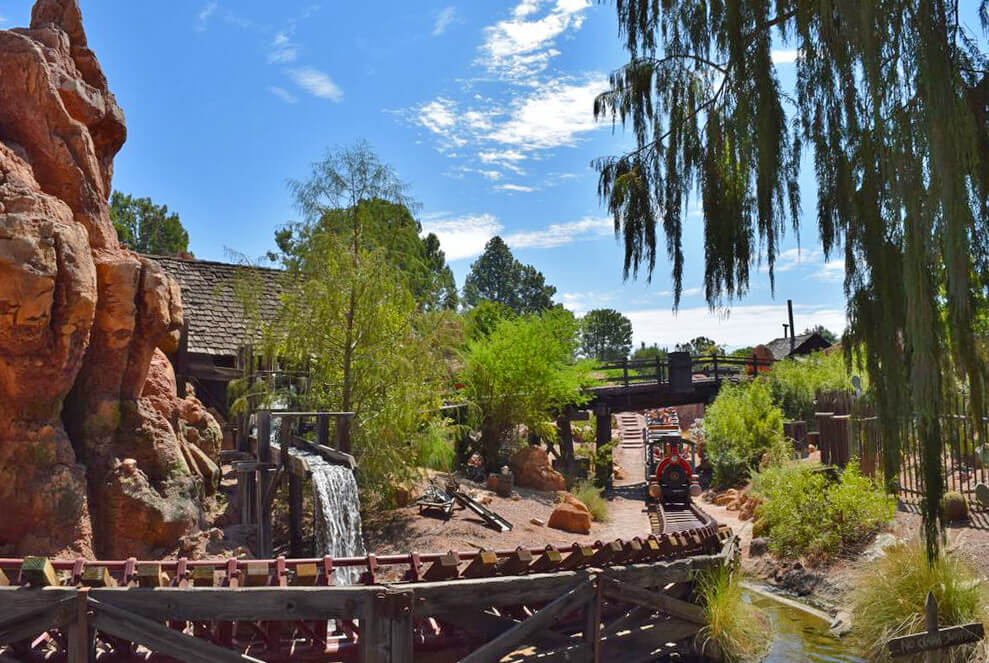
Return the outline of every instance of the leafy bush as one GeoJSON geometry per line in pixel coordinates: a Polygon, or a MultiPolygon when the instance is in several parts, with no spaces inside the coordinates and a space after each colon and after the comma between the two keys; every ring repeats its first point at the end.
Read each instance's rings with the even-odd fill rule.
{"type": "Polygon", "coordinates": [[[851,375],[847,372],[843,354],[835,352],[829,353],[818,352],[804,358],[786,361],[776,362],[767,377],[771,388],[774,400],[781,408],[788,419],[807,421],[813,421],[815,409],[815,395],[818,390],[827,391],[852,390],[851,375]]]}
{"type": "Polygon", "coordinates": [[[413,440],[415,461],[417,467],[449,472],[452,468],[456,456],[452,437],[453,427],[448,419],[432,419],[413,440]]]}
{"type": "Polygon", "coordinates": [[[709,642],[716,644],[726,661],[745,661],[758,660],[765,654],[772,639],[769,635],[771,624],[765,614],[752,604],[744,601],[736,573],[724,565],[698,576],[697,582],[698,593],[704,605],[708,624],[701,630],[700,637],[707,650],[709,642]]]}
{"type": "Polygon", "coordinates": [[[892,518],[895,512],[895,500],[884,492],[873,480],[861,474],[855,462],[851,462],[836,481],[832,480],[820,464],[792,463],[772,466],[754,475],[752,492],[765,501],[755,511],[762,528],[768,529],[770,551],[781,557],[806,557],[813,561],[825,561],[863,540],[892,518]]]}
{"type": "Polygon", "coordinates": [[[714,481],[722,485],[733,484],[745,479],[758,464],[762,456],[783,438],[783,412],[773,403],[771,391],[767,383],[760,379],[748,383],[724,386],[714,402],[706,411],[704,421],[706,451],[714,470],[714,481]]]}
{"type": "MultiPolygon", "coordinates": [[[[919,538],[909,543],[887,549],[885,555],[863,566],[857,576],[851,596],[854,633],[871,660],[888,660],[887,651],[889,639],[925,631],[925,607],[927,592],[932,591],[938,603],[939,624],[943,627],[986,620],[984,597],[978,576],[957,559],[941,554],[932,566],[928,562],[925,546],[919,538]]],[[[941,651],[939,660],[951,663],[987,660],[987,647],[984,642],[977,646],[954,647],[941,651]]],[[[923,657],[901,659],[920,662],[923,657]]]]}
{"type": "Polygon", "coordinates": [[[593,459],[594,482],[596,486],[603,489],[611,483],[613,468],[613,453],[615,441],[606,444],[597,446],[593,459]]]}
{"type": "Polygon", "coordinates": [[[602,490],[589,481],[585,480],[575,485],[572,494],[579,500],[587,506],[591,514],[593,520],[597,522],[605,522],[608,518],[608,503],[602,496],[602,490]]]}

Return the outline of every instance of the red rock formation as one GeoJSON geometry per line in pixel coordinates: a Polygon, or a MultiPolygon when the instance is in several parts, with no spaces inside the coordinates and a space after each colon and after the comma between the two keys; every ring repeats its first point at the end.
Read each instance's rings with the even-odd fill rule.
{"type": "Polygon", "coordinates": [[[201,486],[190,472],[171,424],[148,402],[140,400],[155,348],[173,346],[183,319],[178,285],[157,266],[120,246],[107,210],[114,158],[127,136],[123,115],[86,40],[77,0],[39,0],[33,9],[30,29],[0,30],[0,500],[4,505],[0,526],[0,544],[33,545],[35,554],[71,548],[89,553],[94,529],[97,551],[142,555],[199,525],[201,486]],[[119,459],[134,457],[144,479],[119,480],[119,459]],[[132,514],[140,513],[146,528],[131,529],[132,514]],[[127,532],[128,550],[115,547],[127,532]],[[148,527],[164,534],[152,537],[148,527]],[[135,532],[149,541],[134,540],[135,532]]]}
{"type": "Polygon", "coordinates": [[[565,480],[562,474],[553,469],[547,452],[540,447],[526,446],[516,453],[509,461],[510,468],[514,474],[516,485],[523,486],[545,491],[565,490],[565,480]]]}

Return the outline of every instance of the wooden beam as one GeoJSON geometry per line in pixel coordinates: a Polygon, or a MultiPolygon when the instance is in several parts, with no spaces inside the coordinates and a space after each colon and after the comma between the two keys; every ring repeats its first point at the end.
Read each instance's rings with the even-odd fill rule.
{"type": "Polygon", "coordinates": [[[590,658],[593,663],[600,663],[601,657],[601,628],[603,587],[600,576],[594,580],[595,593],[585,608],[585,624],[583,634],[583,639],[590,652],[590,658]]]}
{"type": "Polygon", "coordinates": [[[106,589],[93,589],[90,595],[105,604],[155,620],[173,619],[195,621],[291,621],[309,619],[356,618],[364,605],[381,587],[338,586],[328,587],[269,587],[210,588],[184,588],[166,587],[148,590],[106,589]]]}
{"type": "Polygon", "coordinates": [[[707,625],[706,613],[702,607],[671,597],[661,593],[651,591],[626,583],[616,581],[606,576],[601,576],[604,594],[610,600],[636,604],[690,622],[701,625],[707,625]]]}
{"type": "Polygon", "coordinates": [[[34,637],[51,629],[60,627],[75,617],[75,599],[67,598],[55,604],[27,614],[21,613],[13,616],[0,619],[0,646],[11,644],[34,637]]]}
{"type": "Polygon", "coordinates": [[[596,589],[591,582],[584,581],[515,627],[493,639],[461,659],[461,663],[495,663],[501,659],[504,654],[520,644],[527,642],[539,632],[550,627],[555,620],[573,611],[595,596],[596,589]]]}
{"type": "Polygon", "coordinates": [[[258,659],[227,649],[219,647],[205,640],[189,636],[158,623],[98,601],[90,601],[94,612],[92,620],[93,625],[100,630],[127,640],[144,645],[156,652],[189,663],[264,663],[258,659]]]}
{"type": "MultiPolygon", "coordinates": [[[[504,616],[493,615],[489,612],[479,611],[470,612],[462,610],[435,616],[437,620],[451,624],[485,640],[489,640],[502,634],[521,623],[520,621],[504,616]]],[[[545,629],[534,635],[535,643],[550,649],[561,646],[571,646],[579,643],[569,636],[551,629],[545,629]]]]}

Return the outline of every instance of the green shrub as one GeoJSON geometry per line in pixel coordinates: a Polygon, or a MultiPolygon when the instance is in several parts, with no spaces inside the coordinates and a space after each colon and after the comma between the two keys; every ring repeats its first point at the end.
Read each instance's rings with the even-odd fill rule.
{"type": "Polygon", "coordinates": [[[593,459],[594,484],[599,488],[603,489],[611,483],[613,468],[613,453],[615,441],[603,445],[597,446],[593,459]]]}
{"type": "Polygon", "coordinates": [[[749,383],[724,386],[714,402],[707,410],[704,418],[705,448],[714,470],[714,481],[720,485],[730,485],[746,479],[759,462],[762,456],[783,438],[783,412],[773,403],[771,390],[764,380],[755,380],[749,383]]]}
{"type": "Polygon", "coordinates": [[[756,510],[756,516],[768,531],[770,551],[781,557],[806,557],[812,561],[824,561],[861,542],[894,516],[895,500],[882,491],[874,481],[862,475],[855,462],[851,462],[836,481],[832,480],[819,464],[794,463],[772,466],[754,475],[752,492],[764,501],[756,510]]]}
{"type": "Polygon", "coordinates": [[[608,503],[602,496],[602,491],[591,482],[586,480],[577,483],[574,487],[572,494],[579,500],[587,506],[591,514],[593,520],[597,522],[605,522],[608,518],[608,503]]]}
{"type": "Polygon", "coordinates": [[[448,472],[452,469],[456,454],[452,437],[453,428],[448,420],[440,419],[433,419],[425,427],[413,440],[415,460],[415,465],[419,467],[448,472]]]}
{"type": "Polygon", "coordinates": [[[944,517],[948,522],[953,523],[964,521],[968,519],[968,504],[964,496],[960,493],[956,491],[949,491],[942,497],[942,509],[944,517]]]}
{"type": "Polygon", "coordinates": [[[776,362],[767,377],[775,401],[781,408],[788,419],[807,421],[814,421],[815,399],[817,390],[828,391],[852,391],[851,376],[847,371],[843,355],[837,352],[826,353],[818,352],[806,357],[786,361],[776,362]]]}
{"type": "Polygon", "coordinates": [[[708,623],[698,634],[705,651],[709,651],[710,644],[715,644],[726,661],[749,661],[762,659],[772,641],[770,636],[771,624],[765,614],[750,603],[743,601],[741,588],[736,574],[724,565],[697,576],[697,591],[703,603],[708,623]]]}
{"type": "MultiPolygon", "coordinates": [[[[887,653],[888,643],[891,638],[925,631],[925,607],[927,592],[933,592],[938,604],[939,625],[944,626],[984,621],[986,617],[984,595],[977,575],[955,558],[942,554],[933,565],[929,565],[923,540],[916,539],[910,543],[887,549],[884,556],[870,562],[861,568],[852,586],[851,605],[853,633],[871,660],[889,660],[887,653]]],[[[942,662],[987,661],[986,643],[975,646],[953,647],[940,652],[942,662]]],[[[921,662],[922,656],[897,660],[921,662]]]]}

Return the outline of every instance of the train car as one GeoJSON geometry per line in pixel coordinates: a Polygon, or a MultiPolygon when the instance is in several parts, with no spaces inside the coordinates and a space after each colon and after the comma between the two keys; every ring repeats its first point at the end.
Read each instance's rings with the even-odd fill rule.
{"type": "Polygon", "coordinates": [[[693,497],[700,495],[701,488],[688,457],[689,451],[686,447],[690,444],[678,434],[669,433],[649,438],[646,445],[646,475],[648,479],[648,497],[664,504],[688,504],[693,497]]]}

